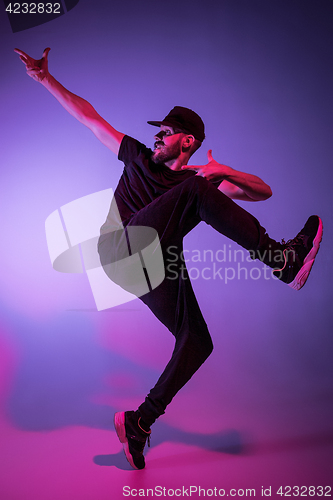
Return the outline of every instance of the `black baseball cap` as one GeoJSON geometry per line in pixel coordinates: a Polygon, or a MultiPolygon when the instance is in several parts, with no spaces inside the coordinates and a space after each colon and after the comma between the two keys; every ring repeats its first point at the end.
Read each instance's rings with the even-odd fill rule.
{"type": "Polygon", "coordinates": [[[169,113],[162,121],[149,121],[146,123],[156,126],[164,125],[180,129],[184,132],[192,135],[201,142],[204,140],[205,136],[204,128],[204,124],[200,116],[191,109],[179,106],[175,106],[169,113]]]}

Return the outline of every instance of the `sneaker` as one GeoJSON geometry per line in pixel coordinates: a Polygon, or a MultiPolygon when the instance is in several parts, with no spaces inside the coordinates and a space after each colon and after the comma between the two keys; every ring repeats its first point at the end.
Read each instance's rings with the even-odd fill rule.
{"type": "Polygon", "coordinates": [[[145,459],[143,453],[146,442],[148,438],[148,446],[150,446],[150,438],[151,430],[145,431],[140,425],[140,419],[135,411],[129,411],[125,412],[116,412],[114,418],[114,425],[119,439],[123,446],[124,452],[127,459],[131,466],[135,469],[143,469],[145,466],[145,459]]]}
{"type": "Polygon", "coordinates": [[[317,216],[312,215],[307,221],[304,227],[294,239],[290,240],[286,243],[282,240],[283,248],[283,253],[285,261],[284,266],[280,269],[276,269],[272,272],[276,277],[289,285],[293,289],[298,290],[303,287],[308,277],[321,242],[323,230],[323,225],[321,219],[317,216]]]}

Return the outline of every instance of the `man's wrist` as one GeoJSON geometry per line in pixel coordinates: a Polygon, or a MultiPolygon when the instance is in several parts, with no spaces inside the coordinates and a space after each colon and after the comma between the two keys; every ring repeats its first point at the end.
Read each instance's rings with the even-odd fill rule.
{"type": "Polygon", "coordinates": [[[232,167],[224,165],[225,164],[220,164],[220,171],[222,179],[228,180],[232,177],[235,172],[235,171],[232,167]]]}
{"type": "Polygon", "coordinates": [[[43,77],[41,81],[40,82],[44,87],[49,88],[51,87],[53,78],[49,73],[46,73],[43,77]]]}

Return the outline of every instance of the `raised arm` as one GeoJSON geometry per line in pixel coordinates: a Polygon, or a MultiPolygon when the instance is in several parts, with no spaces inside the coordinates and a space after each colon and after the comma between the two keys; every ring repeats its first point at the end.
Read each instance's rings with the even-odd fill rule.
{"type": "Polygon", "coordinates": [[[48,71],[48,55],[50,48],[44,50],[42,59],[35,60],[19,49],[15,49],[15,52],[19,54],[21,61],[25,64],[28,75],[41,84],[52,94],[67,111],[79,121],[89,128],[101,142],[117,155],[118,153],[120,144],[124,135],[115,129],[105,120],[99,115],[90,103],[69,91],[58,82],[48,71]]]}
{"type": "Polygon", "coordinates": [[[201,165],[197,166],[193,165],[186,165],[181,168],[195,170],[197,174],[213,181],[220,181],[219,190],[232,199],[248,201],[260,201],[268,199],[272,194],[271,188],[261,179],[254,175],[238,171],[226,165],[220,164],[213,159],[212,154],[212,149],[207,152],[208,162],[206,165],[201,165]]]}

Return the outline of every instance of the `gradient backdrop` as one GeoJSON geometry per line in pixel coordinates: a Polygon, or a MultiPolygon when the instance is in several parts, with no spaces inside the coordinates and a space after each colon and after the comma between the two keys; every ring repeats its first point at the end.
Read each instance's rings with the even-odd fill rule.
{"type": "Polygon", "coordinates": [[[147,489],[159,486],[172,490],[192,486],[208,489],[254,488],[261,497],[261,487],[272,487],[273,499],[279,486],[332,486],[332,329],[332,108],[333,2],[328,0],[172,0],[161,2],[146,0],[80,0],[75,8],[51,22],[13,34],[3,6],[0,14],[1,72],[1,193],[0,406],[0,499],[9,500],[122,499],[124,486],[147,489]],[[192,162],[202,164],[210,147],[216,160],[262,177],[273,189],[273,197],[264,203],[240,203],[255,215],[274,239],[293,238],[312,212],[322,215],[325,239],[306,287],[298,293],[265,275],[261,263],[242,263],[248,269],[233,279],[203,279],[201,270],[214,266],[237,269],[237,260],[220,263],[215,259],[217,250],[234,251],[237,247],[202,223],[186,238],[185,246],[203,259],[203,250],[212,250],[214,262],[193,262],[194,253],[188,252],[194,287],[216,347],[211,357],[173,401],[165,415],[154,425],[146,471],[130,471],[112,426],[113,411],[136,408],[155,381],[171,355],[173,337],[138,300],[98,313],[86,274],[61,274],[52,269],[46,243],[44,222],[54,210],[81,197],[116,185],[123,166],[90,132],[68,115],[46,90],[27,76],[14,48],[18,47],[37,59],[48,45],[52,49],[49,55],[49,71],[67,88],[91,102],[99,113],[115,127],[152,147],[154,129],[145,121],[162,119],[175,104],[194,108],[205,120],[207,140],[192,162]]]}

